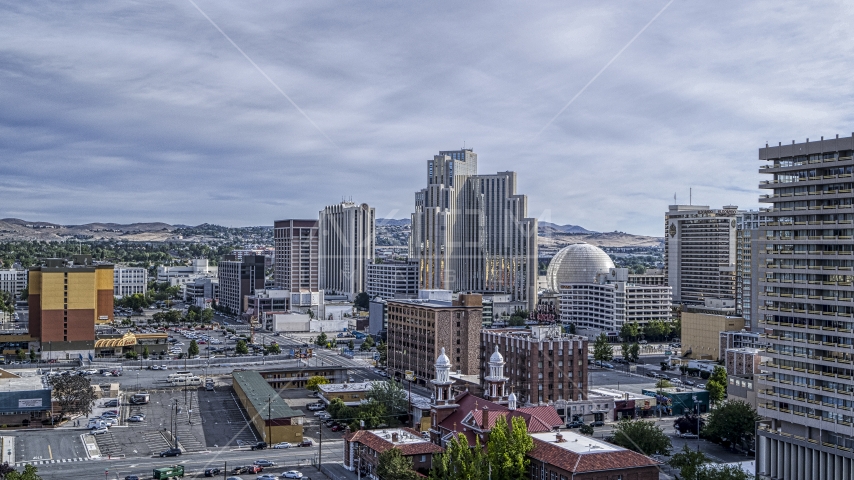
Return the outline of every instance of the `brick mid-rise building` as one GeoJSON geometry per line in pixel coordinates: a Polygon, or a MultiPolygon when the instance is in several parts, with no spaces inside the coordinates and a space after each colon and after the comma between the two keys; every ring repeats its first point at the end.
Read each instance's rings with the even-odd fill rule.
{"type": "Polygon", "coordinates": [[[650,458],[638,453],[570,431],[531,434],[535,447],[527,455],[530,460],[530,478],[535,479],[614,480],[657,480],[659,476],[659,463],[650,458]]]}
{"type": "Polygon", "coordinates": [[[94,354],[95,324],[111,323],[113,319],[114,301],[113,264],[94,264],[90,255],[75,255],[71,262],[61,259],[47,259],[42,266],[34,267],[29,270],[29,335],[40,341],[42,348],[42,359],[55,358],[77,358],[94,354]]]}
{"type": "Polygon", "coordinates": [[[443,346],[460,373],[468,375],[476,375],[479,370],[478,360],[480,341],[479,335],[482,319],[482,296],[475,294],[460,294],[458,299],[449,301],[433,299],[405,300],[389,300],[387,304],[388,324],[388,360],[389,374],[402,379],[405,371],[414,371],[417,383],[424,384],[433,377],[433,361],[443,346]]]}
{"type": "Polygon", "coordinates": [[[515,393],[520,403],[536,404],[542,402],[565,400],[587,400],[587,362],[588,342],[587,337],[560,333],[559,327],[549,326],[536,326],[529,329],[512,328],[483,330],[480,334],[481,366],[481,379],[487,389],[490,353],[498,349],[505,362],[504,374],[507,378],[507,388],[515,393]]]}

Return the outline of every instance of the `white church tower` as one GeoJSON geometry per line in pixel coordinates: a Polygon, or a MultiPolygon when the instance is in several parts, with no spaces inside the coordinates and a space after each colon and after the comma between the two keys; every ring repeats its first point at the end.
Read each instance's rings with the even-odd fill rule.
{"type": "Polygon", "coordinates": [[[508,378],[504,376],[504,367],[505,363],[503,357],[498,350],[498,345],[496,345],[495,350],[489,361],[489,375],[484,378],[486,388],[485,395],[488,400],[500,404],[507,404],[506,385],[508,378]]]}

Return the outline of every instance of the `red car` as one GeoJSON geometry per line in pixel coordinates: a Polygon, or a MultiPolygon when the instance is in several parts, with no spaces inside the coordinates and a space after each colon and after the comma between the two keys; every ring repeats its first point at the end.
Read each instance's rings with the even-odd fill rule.
{"type": "Polygon", "coordinates": [[[202,345],[206,344],[206,341],[202,340],[196,343],[202,345]]]}
{"type": "Polygon", "coordinates": [[[335,425],[331,427],[331,431],[336,432],[342,430],[344,428],[338,425],[335,425]]]}

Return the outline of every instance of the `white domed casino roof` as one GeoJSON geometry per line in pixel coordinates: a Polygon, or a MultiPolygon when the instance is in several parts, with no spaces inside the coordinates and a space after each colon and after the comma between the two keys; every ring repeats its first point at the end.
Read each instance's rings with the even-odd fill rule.
{"type": "Polygon", "coordinates": [[[445,353],[445,349],[446,348],[442,347],[440,353],[440,354],[436,361],[436,366],[451,366],[451,363],[449,358],[445,353]]]}
{"type": "Polygon", "coordinates": [[[615,266],[609,255],[596,246],[584,243],[579,243],[566,246],[555,255],[549,264],[546,275],[548,288],[557,292],[561,283],[595,283],[597,273],[606,273],[615,266]]]}
{"type": "Polygon", "coordinates": [[[491,357],[490,358],[489,362],[492,363],[504,363],[504,361],[503,356],[499,353],[497,344],[496,346],[495,344],[495,350],[491,357]]]}

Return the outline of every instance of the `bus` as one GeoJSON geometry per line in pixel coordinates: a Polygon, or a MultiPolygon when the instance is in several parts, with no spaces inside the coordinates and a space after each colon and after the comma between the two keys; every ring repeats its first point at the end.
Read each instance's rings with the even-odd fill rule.
{"type": "Polygon", "coordinates": [[[200,377],[194,376],[190,377],[179,377],[172,380],[171,383],[172,386],[201,386],[202,382],[200,377]]]}
{"type": "Polygon", "coordinates": [[[171,382],[172,381],[178,378],[188,377],[192,377],[193,373],[189,371],[178,371],[174,373],[169,375],[168,374],[167,380],[171,382]]]}

